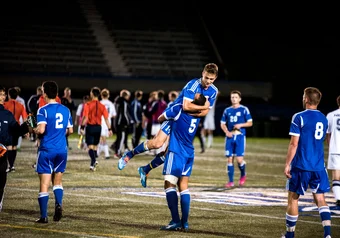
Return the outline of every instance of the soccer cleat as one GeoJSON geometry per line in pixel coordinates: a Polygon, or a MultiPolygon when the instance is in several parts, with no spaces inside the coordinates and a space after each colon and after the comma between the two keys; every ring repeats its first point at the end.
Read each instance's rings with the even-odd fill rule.
{"type": "Polygon", "coordinates": [[[126,151],[118,161],[118,169],[120,170],[124,169],[130,159],[127,155],[126,151]]]}
{"type": "Polygon", "coordinates": [[[48,223],[48,218],[46,217],[42,218],[40,218],[34,222],[38,223],[48,223]]]}
{"type": "Polygon", "coordinates": [[[144,171],[143,168],[144,167],[139,167],[138,170],[140,176],[140,180],[141,184],[144,188],[147,186],[147,176],[144,171]]]}
{"type": "Polygon", "coordinates": [[[182,225],[181,222],[175,223],[172,221],[168,224],[169,225],[163,226],[159,229],[161,230],[176,231],[178,231],[182,229],[182,225]]]}
{"type": "Polygon", "coordinates": [[[246,175],[244,176],[242,176],[239,181],[239,186],[243,186],[246,181],[246,175]]]}
{"type": "Polygon", "coordinates": [[[340,207],[340,200],[337,200],[336,202],[336,206],[340,207]]]}
{"type": "Polygon", "coordinates": [[[60,204],[57,204],[55,208],[55,213],[53,217],[53,220],[56,221],[60,221],[60,220],[62,217],[62,208],[60,204]]]}
{"type": "Polygon", "coordinates": [[[234,182],[229,182],[225,184],[225,188],[229,188],[234,187],[234,182]]]}
{"type": "Polygon", "coordinates": [[[189,226],[188,222],[186,222],[182,224],[182,229],[184,232],[188,232],[189,230],[189,226]]]}
{"type": "Polygon", "coordinates": [[[96,167],[94,166],[90,166],[90,168],[89,169],[94,172],[95,170],[96,172],[96,167]]]}

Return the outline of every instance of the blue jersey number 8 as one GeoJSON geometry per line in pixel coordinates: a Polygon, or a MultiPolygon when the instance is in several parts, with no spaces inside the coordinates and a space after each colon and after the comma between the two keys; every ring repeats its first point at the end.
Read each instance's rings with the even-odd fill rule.
{"type": "Polygon", "coordinates": [[[314,135],[317,140],[319,140],[323,138],[324,133],[323,129],[324,127],[323,123],[319,122],[317,122],[316,125],[315,133],[314,135]]]}

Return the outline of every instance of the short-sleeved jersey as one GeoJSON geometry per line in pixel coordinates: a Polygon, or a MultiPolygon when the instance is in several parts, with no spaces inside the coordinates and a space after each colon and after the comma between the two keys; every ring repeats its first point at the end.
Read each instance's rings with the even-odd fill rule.
{"type": "Polygon", "coordinates": [[[84,106],[84,112],[83,116],[87,117],[87,125],[101,125],[102,116],[107,119],[108,117],[108,112],[104,105],[99,101],[97,100],[93,100],[89,102],[87,102],[84,106]]]}
{"type": "MultiPolygon", "coordinates": [[[[102,99],[100,102],[104,105],[108,113],[108,117],[109,119],[116,116],[117,114],[116,115],[116,110],[114,105],[110,100],[106,99],[102,99]]],[[[105,120],[103,115],[102,118],[102,124],[105,124],[105,120]]],[[[109,122],[110,124],[110,119],[109,122]]]]}
{"type": "MultiPolygon", "coordinates": [[[[45,100],[43,95],[41,95],[39,99],[39,108],[47,104],[47,102],[45,100]]],[[[61,103],[61,99],[57,96],[56,97],[56,102],[61,103]]]]}
{"type": "Polygon", "coordinates": [[[340,154],[340,109],[337,109],[327,114],[328,126],[327,133],[331,133],[331,135],[329,147],[329,153],[332,154],[340,154]]]}
{"type": "Polygon", "coordinates": [[[14,117],[19,124],[20,124],[20,117],[22,117],[24,121],[27,117],[27,114],[24,106],[19,102],[15,100],[11,99],[4,103],[4,108],[9,111],[14,115],[14,117]]]}
{"type": "Polygon", "coordinates": [[[37,118],[37,123],[38,125],[43,123],[46,124],[45,132],[42,137],[40,143],[39,150],[51,150],[61,152],[67,151],[66,134],[66,129],[72,127],[73,127],[72,118],[69,109],[65,106],[59,103],[55,102],[56,103],[50,103],[38,109],[37,118]]]}
{"type": "MultiPolygon", "coordinates": [[[[228,131],[232,131],[234,127],[235,124],[245,123],[249,121],[252,121],[252,118],[249,110],[246,106],[240,105],[238,108],[228,107],[225,109],[223,113],[220,121],[222,124],[226,124],[227,126],[228,131]]],[[[242,134],[245,135],[246,135],[246,128],[240,128],[242,134]]]]}
{"type": "Polygon", "coordinates": [[[197,78],[189,81],[184,87],[174,102],[174,104],[179,104],[177,103],[183,104],[183,100],[186,99],[192,101],[193,101],[196,93],[200,93],[204,95],[210,103],[210,107],[211,109],[214,104],[217,96],[218,90],[216,86],[212,84],[208,89],[204,89],[202,86],[201,82],[201,78],[197,78]]]}
{"type": "Polygon", "coordinates": [[[170,134],[169,151],[173,152],[177,154],[181,154],[184,157],[188,157],[190,158],[194,156],[194,149],[193,142],[200,120],[201,119],[192,116],[182,111],[182,104],[175,104],[171,107],[166,109],[164,113],[166,119],[170,120],[172,119],[173,121],[170,134]]]}
{"type": "Polygon", "coordinates": [[[309,171],[320,171],[325,169],[324,154],[324,141],[326,133],[328,126],[328,122],[326,116],[318,110],[312,110],[308,109],[301,112],[297,113],[293,115],[290,127],[289,135],[294,136],[300,136],[299,140],[297,150],[292,162],[291,165],[292,168],[298,168],[302,170],[309,171]]]}

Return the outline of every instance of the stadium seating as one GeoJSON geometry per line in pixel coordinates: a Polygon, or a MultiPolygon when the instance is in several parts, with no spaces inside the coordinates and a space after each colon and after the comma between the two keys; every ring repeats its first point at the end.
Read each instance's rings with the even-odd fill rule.
{"type": "Polygon", "coordinates": [[[210,61],[212,57],[209,53],[206,40],[206,33],[201,31],[203,28],[198,16],[194,18],[185,17],[188,11],[193,11],[190,7],[188,3],[181,3],[180,7],[176,4],[171,4],[172,7],[161,12],[155,11],[151,2],[125,1],[120,1],[115,7],[108,1],[97,1],[96,4],[99,11],[112,34],[114,41],[127,65],[135,75],[148,76],[152,75],[156,77],[162,76],[187,77],[199,76],[205,64],[210,61]]]}
{"type": "Polygon", "coordinates": [[[6,6],[5,15],[1,16],[2,37],[0,39],[0,71],[11,72],[47,72],[51,73],[84,74],[98,74],[109,75],[110,73],[100,48],[81,11],[77,1],[71,0],[72,1],[48,2],[44,3],[40,2],[21,2],[20,10],[15,4],[6,6]]]}

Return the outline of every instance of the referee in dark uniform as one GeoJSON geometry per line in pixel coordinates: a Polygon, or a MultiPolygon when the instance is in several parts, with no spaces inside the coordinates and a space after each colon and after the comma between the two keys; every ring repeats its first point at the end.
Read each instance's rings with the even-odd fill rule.
{"type": "MultiPolygon", "coordinates": [[[[20,136],[26,134],[28,131],[28,127],[26,123],[24,123],[20,126],[16,120],[11,112],[5,109],[3,105],[5,101],[6,97],[6,92],[4,87],[0,86],[0,143],[6,146],[11,145],[12,136],[20,136]]],[[[7,177],[7,173],[6,171],[8,166],[7,159],[7,151],[0,159],[0,212],[3,204],[4,189],[6,184],[7,177]]]]}

